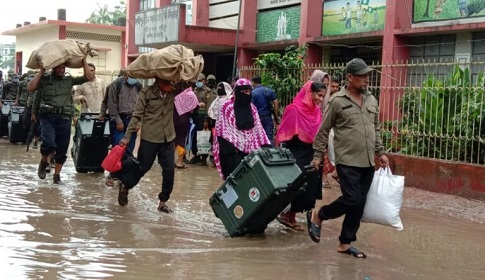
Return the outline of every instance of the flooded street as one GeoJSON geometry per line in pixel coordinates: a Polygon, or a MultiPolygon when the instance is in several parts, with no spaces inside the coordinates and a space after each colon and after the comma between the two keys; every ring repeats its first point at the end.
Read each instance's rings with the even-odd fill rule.
{"type": "MultiPolygon", "coordinates": [[[[269,279],[485,279],[485,203],[413,189],[406,189],[401,217],[404,225],[403,231],[372,224],[362,224],[355,245],[369,256],[364,260],[337,253],[338,237],[342,219],[324,222],[321,244],[312,243],[307,233],[288,229],[276,222],[270,224],[264,235],[229,239],[220,220],[213,213],[207,200],[222,183],[215,169],[207,167],[191,166],[184,170],[176,170],[175,187],[169,205],[175,210],[173,214],[162,214],[156,210],[161,178],[159,165],[155,165],[151,170],[130,193],[128,207],[120,207],[117,202],[118,189],[104,186],[103,173],[81,174],[76,173],[70,156],[61,174],[64,185],[52,185],[52,172],[44,181],[37,178],[37,167],[40,157],[38,149],[25,152],[25,146],[13,145],[3,138],[0,142],[0,279],[269,279]]],[[[324,202],[330,201],[340,194],[339,188],[324,189],[324,202]]],[[[304,214],[299,214],[299,222],[305,223],[304,214]]]]}

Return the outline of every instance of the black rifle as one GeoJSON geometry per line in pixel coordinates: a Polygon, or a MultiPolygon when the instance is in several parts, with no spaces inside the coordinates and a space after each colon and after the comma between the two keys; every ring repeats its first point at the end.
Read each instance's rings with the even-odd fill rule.
{"type": "Polygon", "coordinates": [[[34,130],[36,123],[34,122],[32,122],[26,141],[26,151],[29,152],[30,145],[34,137],[34,130]]]}

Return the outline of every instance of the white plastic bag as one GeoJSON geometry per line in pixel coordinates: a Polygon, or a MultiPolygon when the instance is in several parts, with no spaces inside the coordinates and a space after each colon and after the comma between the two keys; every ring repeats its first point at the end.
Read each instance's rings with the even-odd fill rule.
{"type": "Polygon", "coordinates": [[[210,141],[211,131],[207,130],[203,130],[205,131],[197,131],[197,154],[200,155],[207,155],[211,153],[211,146],[210,141]]]}
{"type": "Polygon", "coordinates": [[[381,168],[376,172],[371,186],[367,196],[367,201],[364,210],[363,216],[361,220],[365,222],[375,223],[390,226],[402,231],[403,227],[399,214],[403,199],[404,181],[404,176],[393,175],[389,167],[385,168],[381,168]]]}
{"type": "Polygon", "coordinates": [[[335,166],[335,158],[334,141],[334,132],[332,128],[329,133],[328,142],[328,158],[332,165],[333,166],[335,166]]]}

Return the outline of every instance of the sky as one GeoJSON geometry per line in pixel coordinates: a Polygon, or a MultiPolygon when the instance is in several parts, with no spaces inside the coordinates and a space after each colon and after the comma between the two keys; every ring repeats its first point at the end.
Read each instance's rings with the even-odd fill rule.
{"type": "MultiPolygon", "coordinates": [[[[48,19],[57,20],[57,9],[66,9],[66,15],[67,21],[78,22],[84,22],[91,14],[94,10],[98,9],[97,2],[101,7],[107,5],[111,8],[119,4],[120,0],[16,0],[3,3],[0,9],[0,33],[5,31],[14,29],[17,23],[23,24],[26,20],[32,24],[38,22],[39,17],[45,17],[48,19]]],[[[0,43],[11,43],[15,42],[15,36],[0,36],[0,43]]]]}

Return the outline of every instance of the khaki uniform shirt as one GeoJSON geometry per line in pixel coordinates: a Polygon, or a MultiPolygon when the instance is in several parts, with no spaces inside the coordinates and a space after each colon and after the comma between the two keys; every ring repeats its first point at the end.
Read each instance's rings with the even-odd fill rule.
{"type": "Polygon", "coordinates": [[[330,129],[334,129],[334,136],[335,158],[336,164],[340,164],[357,167],[367,167],[374,166],[375,162],[374,156],[376,152],[380,155],[384,154],[384,150],[380,136],[379,109],[378,103],[375,97],[369,93],[363,94],[362,106],[360,107],[352,100],[346,88],[342,88],[340,91],[334,94],[329,101],[325,114],[324,120],[315,138],[313,145],[315,151],[314,155],[314,159],[322,160],[328,143],[328,137],[330,129]]]}
{"type": "Polygon", "coordinates": [[[86,112],[89,107],[90,112],[96,113],[100,111],[102,101],[104,97],[105,91],[105,82],[99,79],[95,78],[94,79],[83,84],[78,86],[75,91],[74,100],[76,104],[80,104],[80,101],[83,96],[86,100],[87,106],[86,108],[86,104],[82,104],[82,112],[86,112]]]}
{"type": "Polygon", "coordinates": [[[174,101],[174,93],[166,93],[164,97],[156,84],[149,87],[145,87],[140,91],[134,112],[126,131],[124,138],[128,140],[131,139],[132,133],[136,133],[137,128],[140,122],[142,126],[141,133],[141,139],[154,143],[164,143],[169,142],[175,139],[175,130],[173,121],[174,101]]]}

